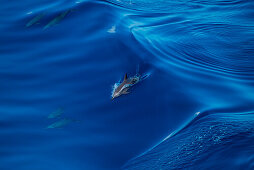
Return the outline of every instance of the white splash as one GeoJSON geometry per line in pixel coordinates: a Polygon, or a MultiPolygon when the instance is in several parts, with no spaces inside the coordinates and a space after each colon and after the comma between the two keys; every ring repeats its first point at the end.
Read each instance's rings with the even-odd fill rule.
{"type": "Polygon", "coordinates": [[[115,83],[113,86],[112,90],[111,97],[113,97],[114,92],[116,89],[120,84],[121,83],[115,83]]]}
{"type": "Polygon", "coordinates": [[[107,32],[110,33],[115,33],[116,31],[116,26],[115,25],[113,26],[109,29],[108,30],[107,32]]]}

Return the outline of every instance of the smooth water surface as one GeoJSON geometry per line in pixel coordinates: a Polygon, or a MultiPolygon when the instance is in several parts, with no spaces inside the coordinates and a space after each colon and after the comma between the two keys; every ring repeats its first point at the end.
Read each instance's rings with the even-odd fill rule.
{"type": "Polygon", "coordinates": [[[61,0],[52,1],[48,0],[33,1],[29,0],[19,1],[1,1],[0,14],[0,170],[26,170],[30,169],[41,170],[69,169],[73,170],[118,169],[182,169],[254,169],[254,29],[254,2],[250,0],[236,0],[232,1],[218,0],[214,1],[200,0],[174,0],[170,1],[160,0],[111,0],[107,1],[99,0],[61,0]],[[150,74],[148,78],[132,87],[130,94],[111,100],[111,94],[114,84],[122,80],[125,73],[131,76],[135,75],[138,66],[141,74],[150,74]]]}

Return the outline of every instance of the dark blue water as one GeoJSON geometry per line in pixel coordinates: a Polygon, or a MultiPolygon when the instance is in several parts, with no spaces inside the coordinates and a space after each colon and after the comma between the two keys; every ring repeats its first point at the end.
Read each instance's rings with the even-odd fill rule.
{"type": "Polygon", "coordinates": [[[0,170],[45,170],[124,169],[254,169],[254,163],[254,0],[217,1],[195,0],[166,1],[140,0],[80,1],[65,0],[59,1],[42,0],[6,1],[1,0],[0,15],[0,170]],[[138,65],[141,74],[150,74],[148,78],[133,87],[131,93],[111,100],[112,86],[123,78],[124,74],[135,75],[138,65]]]}

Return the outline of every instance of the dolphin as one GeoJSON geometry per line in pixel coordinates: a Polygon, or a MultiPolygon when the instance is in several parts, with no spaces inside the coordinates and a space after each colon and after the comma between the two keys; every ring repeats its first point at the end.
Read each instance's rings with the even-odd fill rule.
{"type": "Polygon", "coordinates": [[[35,24],[41,19],[42,19],[42,18],[44,15],[44,13],[42,13],[36,16],[26,24],[26,27],[29,27],[35,24]]]}
{"type": "Polygon", "coordinates": [[[72,120],[64,118],[64,119],[59,120],[56,122],[46,127],[49,129],[56,128],[60,128],[72,122],[72,120]]]}
{"type": "Polygon", "coordinates": [[[43,29],[46,29],[56,24],[62,20],[70,11],[71,13],[71,10],[66,10],[66,11],[62,13],[53,19],[45,26],[44,27],[43,29]]]}
{"type": "Polygon", "coordinates": [[[129,92],[130,87],[131,87],[136,84],[141,80],[141,76],[139,75],[138,74],[132,77],[128,78],[127,75],[128,74],[125,74],[124,79],[122,83],[115,84],[112,95],[112,100],[117,97],[121,96],[123,94],[128,94],[129,92]]]}
{"type": "Polygon", "coordinates": [[[63,113],[63,109],[62,108],[58,108],[57,110],[48,115],[49,120],[50,119],[55,118],[59,116],[63,113]]]}

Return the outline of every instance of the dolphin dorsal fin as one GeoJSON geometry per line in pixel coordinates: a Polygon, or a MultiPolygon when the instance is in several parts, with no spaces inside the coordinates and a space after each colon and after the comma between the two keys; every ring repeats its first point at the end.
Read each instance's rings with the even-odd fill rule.
{"type": "Polygon", "coordinates": [[[127,80],[127,72],[124,77],[124,81],[127,80]]]}

